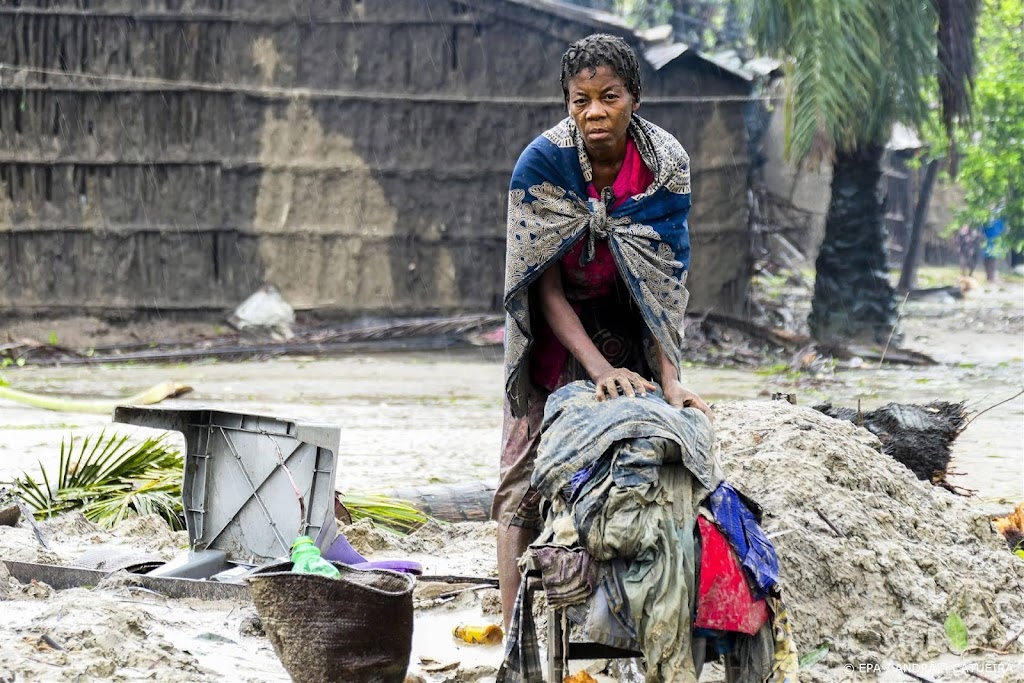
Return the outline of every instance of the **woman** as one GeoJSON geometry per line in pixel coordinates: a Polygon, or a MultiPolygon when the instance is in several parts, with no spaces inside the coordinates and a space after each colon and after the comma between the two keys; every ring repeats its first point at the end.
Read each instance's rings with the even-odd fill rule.
{"type": "Polygon", "coordinates": [[[500,482],[494,498],[493,517],[498,520],[498,571],[507,628],[519,581],[518,560],[541,527],[539,496],[530,483],[546,398],[552,391],[574,380],[592,379],[599,400],[634,397],[656,389],[655,378],[670,405],[711,411],[698,395],[684,387],[679,378],[681,329],[688,295],[684,286],[689,260],[687,217],[690,205],[688,155],[669,133],[635,115],[640,105],[641,75],[636,54],[622,39],[600,33],[574,43],[562,57],[561,83],[569,117],[534,140],[519,158],[510,185],[505,295],[506,321],[506,408],[500,482]]]}

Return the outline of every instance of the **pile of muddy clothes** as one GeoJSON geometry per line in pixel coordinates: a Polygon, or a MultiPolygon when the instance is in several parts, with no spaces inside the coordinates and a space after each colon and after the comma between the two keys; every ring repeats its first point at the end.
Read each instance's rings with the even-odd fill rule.
{"type": "MultiPolygon", "coordinates": [[[[711,422],[698,410],[675,410],[657,393],[633,399],[597,401],[591,382],[575,382],[552,394],[547,403],[532,483],[546,500],[545,529],[523,562],[539,569],[551,617],[563,620],[574,639],[642,652],[649,682],[695,683],[705,662],[724,657],[732,681],[796,681],[797,658],[778,584],[778,560],[774,549],[759,526],[760,509],[725,481],[715,451],[711,422]]],[[[497,679],[499,683],[530,683],[543,680],[532,612],[532,597],[524,574],[506,644],[505,658],[497,679]]]]}

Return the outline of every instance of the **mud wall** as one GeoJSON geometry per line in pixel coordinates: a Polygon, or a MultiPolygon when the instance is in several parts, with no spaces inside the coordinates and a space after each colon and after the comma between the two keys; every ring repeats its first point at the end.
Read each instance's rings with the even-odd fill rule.
{"type": "MultiPolygon", "coordinates": [[[[556,66],[567,41],[594,31],[594,26],[498,0],[459,3],[435,0],[267,2],[248,0],[107,2],[98,10],[79,3],[38,0],[0,8],[0,185],[0,313],[20,315],[78,313],[125,316],[148,310],[202,314],[230,308],[266,280],[275,283],[295,306],[333,317],[499,309],[508,176],[520,151],[534,136],[563,116],[556,66]]],[[[675,96],[746,94],[746,83],[710,70],[675,65],[647,74],[645,115],[677,134],[692,156],[694,179],[692,302],[695,308],[735,309],[745,296],[745,267],[735,253],[745,231],[745,140],[739,103],[680,103],[675,96]]]]}
{"type": "MultiPolygon", "coordinates": [[[[824,161],[816,166],[792,163],[787,159],[785,147],[785,114],[782,101],[777,99],[774,104],[762,144],[765,161],[758,174],[759,202],[759,217],[765,225],[765,231],[776,233],[787,239],[813,264],[824,235],[825,220],[831,196],[832,167],[830,161],[824,161]]],[[[782,83],[775,83],[769,94],[779,98],[783,95],[782,83]]]]}

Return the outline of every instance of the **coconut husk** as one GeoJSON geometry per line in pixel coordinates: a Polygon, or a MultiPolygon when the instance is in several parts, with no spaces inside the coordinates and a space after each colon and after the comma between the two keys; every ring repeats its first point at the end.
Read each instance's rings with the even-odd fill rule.
{"type": "Polygon", "coordinates": [[[946,480],[952,455],[952,445],[966,425],[967,419],[964,404],[936,401],[924,405],[889,403],[875,410],[864,412],[849,408],[835,407],[830,403],[818,404],[813,408],[835,419],[846,420],[863,427],[877,436],[882,444],[883,452],[909,468],[919,479],[953,488],[946,480]]]}

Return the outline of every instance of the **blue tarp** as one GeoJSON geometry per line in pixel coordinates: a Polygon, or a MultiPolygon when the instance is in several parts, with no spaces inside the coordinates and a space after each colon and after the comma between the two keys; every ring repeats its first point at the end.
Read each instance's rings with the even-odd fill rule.
{"type": "Polygon", "coordinates": [[[710,495],[708,505],[720,529],[729,541],[752,581],[751,589],[756,599],[763,599],[778,582],[779,570],[778,556],[773,546],[760,526],[757,517],[744,500],[744,496],[728,483],[723,481],[710,495]]]}

